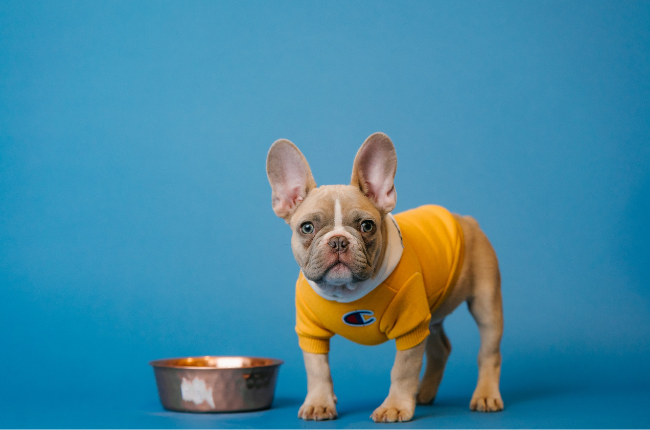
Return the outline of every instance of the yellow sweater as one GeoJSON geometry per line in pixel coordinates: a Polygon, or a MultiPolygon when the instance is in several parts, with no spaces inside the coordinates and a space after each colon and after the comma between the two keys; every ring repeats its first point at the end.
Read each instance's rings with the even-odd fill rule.
{"type": "Polygon", "coordinates": [[[427,205],[395,215],[403,240],[404,249],[399,263],[386,280],[362,298],[347,304],[324,299],[315,292],[300,272],[296,287],[297,331],[300,346],[304,351],[314,353],[327,353],[329,349],[329,340],[335,333],[355,342],[366,345],[376,345],[395,338],[397,350],[408,349],[422,342],[429,334],[428,326],[432,312],[436,310],[448,295],[457,279],[463,262],[464,246],[463,234],[460,226],[450,212],[439,206],[427,205]]]}

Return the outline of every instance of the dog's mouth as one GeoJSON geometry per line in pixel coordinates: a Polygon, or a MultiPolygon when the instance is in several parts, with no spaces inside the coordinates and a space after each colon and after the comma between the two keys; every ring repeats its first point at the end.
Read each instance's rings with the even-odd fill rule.
{"type": "Polygon", "coordinates": [[[334,263],[331,267],[327,269],[327,273],[329,274],[336,275],[345,274],[349,273],[350,275],[352,273],[349,267],[345,264],[339,261],[339,262],[334,263]]]}
{"type": "Polygon", "coordinates": [[[316,247],[312,248],[305,265],[301,265],[305,277],[325,289],[332,287],[346,286],[349,289],[355,289],[357,284],[366,280],[369,276],[371,271],[366,266],[362,264],[364,255],[360,249],[350,246],[349,251],[344,253],[335,253],[330,251],[328,246],[326,250],[316,247]]]}
{"type": "Polygon", "coordinates": [[[347,265],[340,261],[336,261],[326,270],[323,279],[327,284],[339,286],[340,285],[349,284],[354,280],[354,275],[351,269],[347,265]]]}

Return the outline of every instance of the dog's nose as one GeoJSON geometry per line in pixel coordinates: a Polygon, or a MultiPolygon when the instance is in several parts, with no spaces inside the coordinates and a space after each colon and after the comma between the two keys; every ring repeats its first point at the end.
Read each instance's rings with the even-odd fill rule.
{"type": "Polygon", "coordinates": [[[341,236],[335,236],[330,239],[328,243],[329,245],[334,251],[339,252],[345,252],[349,243],[347,239],[345,237],[341,236]]]}

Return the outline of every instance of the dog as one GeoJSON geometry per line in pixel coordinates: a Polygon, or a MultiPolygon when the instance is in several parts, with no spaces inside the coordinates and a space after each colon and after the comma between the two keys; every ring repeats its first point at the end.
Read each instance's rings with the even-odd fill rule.
{"type": "Polygon", "coordinates": [[[397,203],[394,182],[397,164],[395,148],[389,137],[382,133],[374,133],[365,140],[355,157],[350,185],[328,185],[317,187],[306,158],[290,140],[280,139],[273,143],[267,155],[267,174],[272,190],[272,206],[276,215],[285,220],[292,230],[291,248],[301,270],[296,287],[297,331],[307,373],[308,393],[297,417],[307,420],[325,420],[337,418],[335,397],[328,359],[329,339],[336,333],[358,343],[372,345],[395,339],[397,349],[388,396],[370,417],[376,422],[408,422],[413,416],[416,404],[431,404],[435,399],[451,347],[442,325],[443,320],[462,302],[466,303],[479,328],[478,382],[470,402],[470,410],[489,412],[502,410],[504,406],[499,388],[501,361],[500,345],[503,328],[503,318],[499,268],[496,254],[488,239],[472,217],[452,214],[440,206],[424,206],[394,215],[390,213],[397,203]],[[427,358],[424,376],[419,380],[424,354],[427,358]]]}

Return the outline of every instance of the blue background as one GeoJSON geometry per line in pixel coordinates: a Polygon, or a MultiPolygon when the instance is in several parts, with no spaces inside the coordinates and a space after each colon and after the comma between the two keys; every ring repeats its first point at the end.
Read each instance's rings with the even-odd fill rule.
{"type": "Polygon", "coordinates": [[[357,148],[370,133],[384,130],[393,140],[398,152],[397,211],[432,202],[477,218],[493,243],[501,262],[505,316],[502,387],[506,410],[497,414],[469,413],[468,406],[477,376],[478,332],[464,305],[446,320],[446,328],[454,348],[434,407],[417,407],[415,421],[398,427],[650,427],[650,227],[650,2],[195,2],[28,2],[4,0],[0,10],[0,427],[374,427],[368,416],[387,394],[394,344],[365,348],[336,337],[331,358],[341,419],[327,423],[304,423],[295,418],[307,386],[294,329],[293,289],[298,269],[290,251],[288,227],[271,211],[271,191],[265,175],[265,156],[271,143],[282,136],[295,142],[307,156],[318,184],[346,183],[357,148]],[[272,356],[284,359],[273,410],[249,414],[194,415],[165,412],[159,404],[149,359],[203,354],[272,356]]]}

